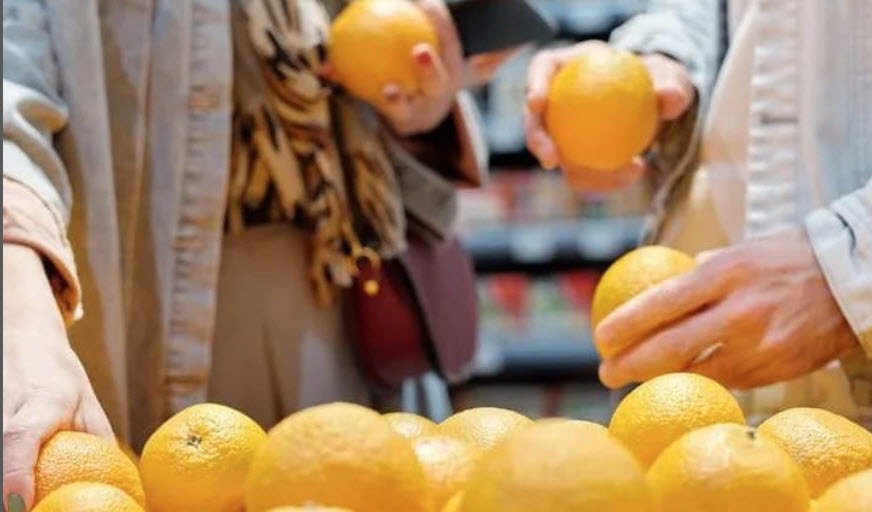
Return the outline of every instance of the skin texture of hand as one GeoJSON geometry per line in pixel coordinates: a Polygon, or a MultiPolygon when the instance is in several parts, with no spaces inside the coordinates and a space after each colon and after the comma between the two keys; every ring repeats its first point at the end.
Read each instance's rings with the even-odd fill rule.
{"type": "MultiPolygon", "coordinates": [[[[374,105],[389,123],[396,133],[402,136],[409,136],[427,132],[438,126],[448,115],[460,90],[481,85],[488,81],[499,67],[516,53],[517,49],[508,50],[472,56],[464,59],[458,35],[449,12],[443,0],[418,0],[417,5],[429,19],[435,28],[439,41],[439,49],[424,43],[414,46],[411,57],[416,66],[421,82],[421,89],[412,95],[405,94],[397,84],[389,84],[385,86],[382,100],[374,105]]],[[[331,68],[327,65],[322,72],[327,79],[335,79],[331,68]]]]}
{"type": "Polygon", "coordinates": [[[80,362],[69,345],[64,324],[39,256],[32,249],[19,245],[3,244],[3,482],[4,510],[8,510],[7,497],[12,493],[20,495],[28,509],[33,505],[33,470],[42,443],[59,430],[78,430],[114,439],[112,429],[96,397],[80,362]]]}
{"type": "Polygon", "coordinates": [[[818,369],[855,348],[859,343],[832,295],[804,232],[796,229],[699,256],[700,264],[695,270],[668,281],[637,296],[601,322],[595,333],[596,345],[606,357],[600,367],[600,379],[608,387],[617,388],[633,382],[641,382],[666,373],[688,371],[706,375],[733,389],[748,389],[794,378],[818,369]],[[707,357],[699,358],[712,346],[718,347],[707,357]]]}
{"type": "MultiPolygon", "coordinates": [[[[573,188],[594,192],[607,192],[628,186],[643,175],[646,167],[643,158],[637,157],[624,168],[607,172],[570,166],[560,161],[557,148],[545,129],[542,118],[546,107],[548,93],[552,79],[563,66],[585,52],[606,46],[603,42],[587,41],[568,47],[540,52],[533,60],[528,71],[525,122],[527,147],[538,159],[544,169],[563,168],[573,188]]],[[[651,54],[640,57],[651,75],[657,97],[661,122],[677,119],[692,105],[696,95],[696,91],[684,66],[665,56],[658,54],[651,54]]],[[[585,112],[579,112],[578,116],[583,116],[585,112]]]]}

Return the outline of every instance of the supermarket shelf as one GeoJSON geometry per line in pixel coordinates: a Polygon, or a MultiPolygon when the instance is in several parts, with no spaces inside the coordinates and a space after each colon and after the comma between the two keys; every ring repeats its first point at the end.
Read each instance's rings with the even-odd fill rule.
{"type": "Polygon", "coordinates": [[[519,342],[508,342],[491,338],[484,338],[481,343],[472,374],[467,384],[474,384],[488,382],[548,382],[574,380],[596,380],[599,358],[588,337],[575,341],[552,339],[545,338],[519,342]]]}
{"type": "Polygon", "coordinates": [[[465,246],[472,256],[477,272],[481,274],[504,272],[520,272],[534,274],[549,273],[581,268],[604,268],[636,244],[641,230],[641,218],[632,217],[555,221],[532,225],[514,225],[506,224],[488,227],[477,228],[462,237],[465,246]]]}

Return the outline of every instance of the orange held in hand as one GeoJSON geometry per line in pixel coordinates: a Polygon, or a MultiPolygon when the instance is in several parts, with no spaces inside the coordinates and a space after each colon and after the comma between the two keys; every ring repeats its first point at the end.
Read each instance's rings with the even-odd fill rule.
{"type": "Polygon", "coordinates": [[[658,126],[658,110],[657,99],[651,78],[644,63],[633,54],[603,46],[586,51],[561,69],[551,83],[544,115],[544,125],[557,147],[561,160],[572,166],[604,171],[614,170],[625,166],[651,143],[658,126]]]}
{"type": "MultiPolygon", "coordinates": [[[[594,292],[591,315],[591,323],[594,328],[613,311],[637,295],[651,287],[690,270],[696,267],[696,260],[681,251],[661,246],[643,246],[626,254],[613,263],[602,276],[594,292]]],[[[616,354],[607,348],[597,346],[604,357],[611,357],[616,354]]]]}
{"type": "Polygon", "coordinates": [[[67,484],[78,482],[93,482],[107,484],[118,488],[125,492],[141,505],[145,504],[144,492],[137,468],[124,452],[114,442],[86,433],[67,431],[62,431],[57,433],[42,446],[35,469],[35,500],[37,504],[50,493],[67,484]]]}
{"type": "Polygon", "coordinates": [[[438,36],[428,17],[409,0],[356,0],[343,10],[332,23],[330,39],[329,61],[337,80],[354,95],[371,103],[379,103],[383,100],[384,88],[390,84],[396,84],[405,95],[418,92],[420,79],[413,58],[413,49],[420,44],[426,44],[438,49],[438,36]]]}

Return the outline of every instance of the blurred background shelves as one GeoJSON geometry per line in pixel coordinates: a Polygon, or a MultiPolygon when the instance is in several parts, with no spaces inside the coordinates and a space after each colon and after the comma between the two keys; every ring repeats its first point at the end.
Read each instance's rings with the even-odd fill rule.
{"type": "MultiPolygon", "coordinates": [[[[604,268],[637,244],[651,194],[645,183],[608,195],[574,192],[559,173],[543,171],[525,147],[523,113],[527,69],[538,48],[526,48],[502,68],[491,83],[475,92],[491,154],[491,180],[486,188],[461,191],[459,227],[461,239],[471,255],[478,275],[477,289],[480,307],[480,346],[469,382],[451,389],[455,409],[486,405],[511,408],[534,417],[558,415],[605,422],[611,414],[612,396],[597,380],[598,356],[593,346],[588,315],[594,289],[604,268]]],[[[644,8],[646,0],[530,0],[559,30],[558,40],[548,46],[563,46],[587,39],[606,40],[613,29],[644,8]]]]}
{"type": "Polygon", "coordinates": [[[516,271],[531,274],[546,274],[583,268],[603,269],[637,243],[641,232],[642,220],[637,217],[561,220],[528,225],[514,225],[506,224],[477,228],[464,235],[463,242],[473,259],[477,273],[484,274],[516,271]]]}

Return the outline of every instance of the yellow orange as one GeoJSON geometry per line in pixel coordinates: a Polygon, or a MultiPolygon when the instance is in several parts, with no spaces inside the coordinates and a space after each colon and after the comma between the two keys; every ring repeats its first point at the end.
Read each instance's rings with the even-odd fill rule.
{"type": "Polygon", "coordinates": [[[769,437],[791,455],[798,464],[808,484],[811,496],[816,497],[834,482],[860,470],[872,468],[872,433],[860,426],[841,416],[825,410],[814,408],[792,408],[776,414],[765,421],[758,428],[758,433],[769,437]]]}
{"type": "Polygon", "coordinates": [[[510,435],[533,424],[532,420],[516,412],[505,409],[490,407],[479,407],[465,410],[455,414],[439,424],[439,432],[446,435],[462,439],[485,451],[490,450],[510,435]]]}
{"type": "Polygon", "coordinates": [[[648,471],[647,480],[661,510],[672,512],[734,512],[738,509],[744,512],[806,512],[811,504],[807,487],[798,467],[788,454],[771,441],[755,434],[753,429],[742,425],[723,423],[701,428],[688,433],[665,449],[648,471]]]}
{"type": "Polygon", "coordinates": [[[606,427],[598,423],[583,420],[560,418],[552,418],[542,418],[534,421],[536,424],[559,423],[567,423],[575,425],[581,428],[586,429],[592,434],[609,434],[607,427],[606,427]]]}
{"type": "Polygon", "coordinates": [[[269,509],[267,512],[354,512],[344,508],[326,507],[322,507],[317,505],[310,505],[301,507],[291,506],[286,506],[269,509]]]}
{"type": "Polygon", "coordinates": [[[356,0],[348,5],[336,18],[331,27],[329,54],[329,61],[340,83],[354,95],[372,103],[381,103],[384,89],[388,84],[396,84],[405,95],[420,91],[420,77],[413,58],[413,48],[425,42],[438,50],[438,39],[435,29],[425,14],[409,0],[356,0]]]}
{"type": "Polygon", "coordinates": [[[441,512],[461,512],[462,510],[463,491],[460,491],[453,496],[446,504],[441,512]]]}
{"type": "Polygon", "coordinates": [[[674,373],[655,378],[634,389],[617,407],[610,422],[609,431],[629,448],[646,468],[651,465],[662,450],[684,434],[694,429],[718,423],[728,423],[745,424],[744,415],[738,403],[731,393],[713,380],[700,375],[687,373],[674,373]]]}
{"type": "Polygon", "coordinates": [[[397,412],[385,414],[384,417],[395,431],[407,439],[413,439],[422,436],[437,434],[438,430],[436,423],[429,419],[413,413],[397,412]]]}
{"type": "Polygon", "coordinates": [[[270,430],[266,441],[257,453],[245,484],[245,504],[247,512],[262,512],[272,507],[287,505],[300,505],[310,502],[351,509],[357,512],[425,512],[427,508],[427,485],[424,472],[409,441],[396,433],[381,415],[365,407],[347,403],[333,403],[309,408],[289,416],[270,430]]]}
{"type": "Polygon", "coordinates": [[[872,510],[872,469],[868,469],[853,474],[838,481],[828,488],[819,498],[816,503],[815,512],[867,512],[872,510]]]}
{"type": "Polygon", "coordinates": [[[143,449],[140,468],[147,496],[149,512],[221,512],[240,509],[242,504],[243,483],[256,451],[265,440],[266,434],[256,422],[244,414],[229,407],[211,403],[205,403],[189,407],[179,412],[164,423],[150,436],[143,449]]]}
{"type": "Polygon", "coordinates": [[[449,499],[460,491],[467,482],[470,472],[481,456],[480,450],[467,442],[456,438],[442,435],[419,437],[411,441],[417,456],[424,470],[429,485],[430,509],[435,512],[441,510],[445,506],[449,499]]]}
{"type": "Polygon", "coordinates": [[[632,454],[611,436],[571,423],[550,422],[534,425],[513,435],[484,456],[473,470],[465,489],[460,508],[460,512],[654,512],[652,497],[646,485],[643,470],[632,454]]]}
{"type": "Polygon", "coordinates": [[[120,489],[125,492],[141,505],[146,504],[142,483],[136,467],[130,459],[125,455],[114,441],[108,440],[86,433],[67,431],[59,431],[42,446],[35,469],[35,503],[39,502],[51,492],[66,484],[81,482],[104,483],[120,489]]]}
{"type": "MultiPolygon", "coordinates": [[[[658,284],[693,269],[696,265],[695,260],[683,252],[663,246],[643,246],[627,253],[613,263],[602,276],[594,292],[591,315],[591,323],[594,328],[613,311],[637,295],[658,284]]],[[[597,347],[604,357],[612,357],[616,353],[597,347]]]]}
{"type": "Polygon", "coordinates": [[[658,125],[657,98],[647,68],[641,60],[630,52],[604,47],[588,51],[563,67],[554,78],[550,86],[544,117],[545,127],[556,144],[562,161],[575,166],[604,171],[616,169],[627,164],[651,143],[658,125]]]}
{"type": "Polygon", "coordinates": [[[61,486],[50,493],[34,508],[32,512],[143,512],[143,508],[130,496],[125,492],[113,486],[107,484],[91,482],[75,482],[61,486]]]}

